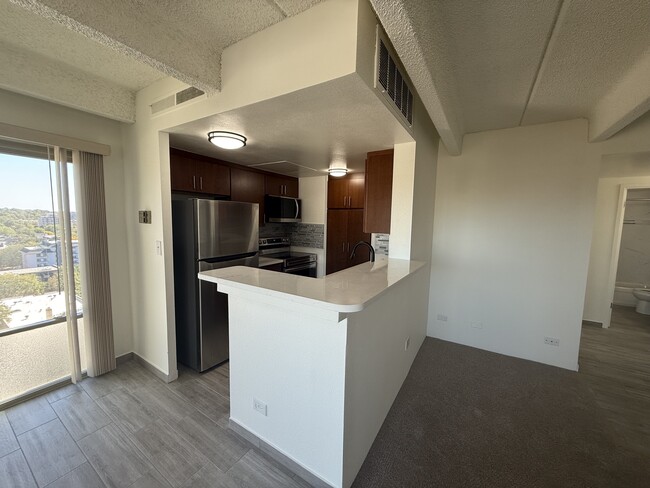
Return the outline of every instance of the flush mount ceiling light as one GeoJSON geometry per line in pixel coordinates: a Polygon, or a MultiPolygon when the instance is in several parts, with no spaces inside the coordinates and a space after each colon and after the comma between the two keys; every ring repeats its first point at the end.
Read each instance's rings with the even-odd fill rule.
{"type": "Polygon", "coordinates": [[[246,144],[247,138],[242,135],[236,133],[223,131],[213,131],[208,133],[208,140],[213,144],[218,147],[225,149],[237,149],[245,146],[246,144]]]}
{"type": "Polygon", "coordinates": [[[330,176],[337,177],[341,177],[345,176],[348,172],[348,168],[330,168],[328,171],[330,176]]]}

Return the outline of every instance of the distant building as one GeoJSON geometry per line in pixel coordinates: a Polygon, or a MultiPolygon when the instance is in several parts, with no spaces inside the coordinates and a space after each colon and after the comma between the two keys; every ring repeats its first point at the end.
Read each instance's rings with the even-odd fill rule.
{"type": "MultiPolygon", "coordinates": [[[[49,212],[49,214],[43,215],[38,218],[38,226],[41,227],[51,226],[55,225],[59,225],[59,218],[58,213],[49,212]]],[[[70,212],[70,218],[71,222],[76,222],[76,212],[70,212]]]]}
{"type": "MultiPolygon", "coordinates": [[[[62,263],[61,242],[50,238],[44,238],[40,245],[34,246],[26,247],[21,250],[22,260],[22,268],[37,268],[49,266],[57,266],[62,263]]],[[[72,240],[73,263],[76,265],[79,263],[78,240],[72,240]]]]}

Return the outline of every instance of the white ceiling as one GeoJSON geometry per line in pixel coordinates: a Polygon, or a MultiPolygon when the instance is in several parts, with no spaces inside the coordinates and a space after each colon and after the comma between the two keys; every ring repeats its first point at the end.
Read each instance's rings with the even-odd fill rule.
{"type": "Polygon", "coordinates": [[[111,0],[0,0],[0,63],[14,68],[0,70],[0,87],[128,122],[135,121],[134,104],[135,92],[166,76],[171,76],[209,93],[220,90],[221,54],[224,48],[254,33],[311,7],[322,0],[183,0],[111,0]]]}
{"type": "Polygon", "coordinates": [[[585,117],[592,122],[597,121],[590,133],[593,140],[598,140],[619,130],[650,107],[650,1],[644,0],[431,0],[370,0],[412,79],[447,148],[454,154],[459,153],[465,133],[585,117]]]}
{"type": "MultiPolygon", "coordinates": [[[[650,109],[650,0],[369,0],[395,47],[443,141],[452,154],[459,154],[465,133],[584,117],[590,120],[590,140],[604,140],[650,109]]],[[[315,5],[319,0],[0,0],[0,87],[129,122],[134,121],[134,92],[162,77],[171,76],[210,93],[220,90],[220,60],[223,49],[243,38],[315,5]]]]}
{"type": "Polygon", "coordinates": [[[285,160],[309,168],[317,169],[318,173],[307,170],[293,173],[292,169],[267,167],[260,169],[274,170],[298,176],[315,176],[324,175],[332,161],[344,163],[353,171],[364,171],[366,152],[390,148],[396,143],[412,141],[411,137],[390,111],[356,74],[348,76],[272,99],[192,122],[170,130],[170,144],[174,147],[232,162],[249,165],[285,160]],[[225,130],[241,133],[248,138],[248,146],[238,150],[221,150],[207,141],[207,133],[212,130],[225,130]]]}

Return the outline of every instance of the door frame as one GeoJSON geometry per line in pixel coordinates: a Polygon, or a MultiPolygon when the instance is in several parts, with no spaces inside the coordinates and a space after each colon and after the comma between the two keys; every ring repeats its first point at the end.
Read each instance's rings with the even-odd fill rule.
{"type": "Polygon", "coordinates": [[[650,189],[647,185],[625,184],[620,185],[619,197],[614,230],[614,235],[612,244],[607,286],[607,294],[610,304],[609,311],[605,316],[603,323],[603,328],[609,328],[611,323],[611,315],[615,290],[618,265],[624,221],[625,210],[625,206],[628,190],[633,189],[650,189]]]}

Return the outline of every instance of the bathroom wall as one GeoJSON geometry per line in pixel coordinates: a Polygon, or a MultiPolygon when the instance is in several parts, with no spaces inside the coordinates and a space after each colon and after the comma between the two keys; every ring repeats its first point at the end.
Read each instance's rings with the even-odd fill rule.
{"type": "Polygon", "coordinates": [[[650,284],[650,201],[634,201],[635,198],[650,198],[650,189],[642,189],[634,190],[630,189],[628,193],[624,217],[626,222],[633,221],[637,223],[624,223],[623,228],[616,280],[618,282],[629,282],[650,284]]]}

